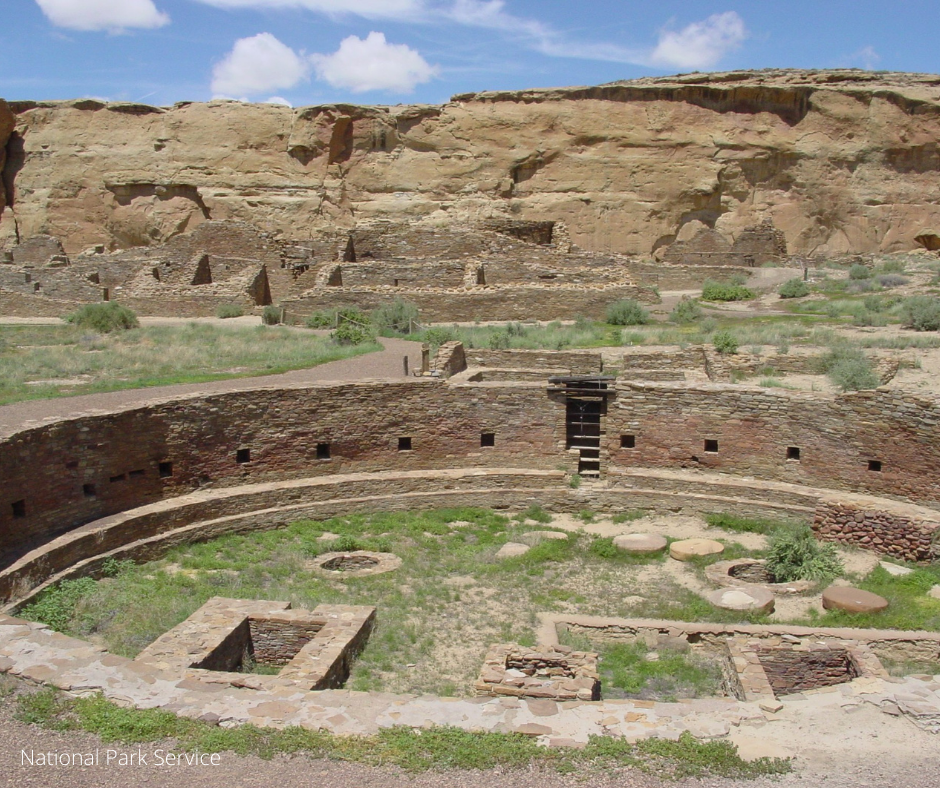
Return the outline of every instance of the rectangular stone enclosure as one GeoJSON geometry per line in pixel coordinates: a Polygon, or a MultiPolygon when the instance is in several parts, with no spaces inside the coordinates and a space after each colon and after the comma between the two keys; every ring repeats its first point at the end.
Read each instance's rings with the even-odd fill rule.
{"type": "Polygon", "coordinates": [[[779,697],[849,682],[857,678],[888,677],[881,662],[866,644],[858,641],[838,639],[800,639],[772,638],[760,639],[736,636],[728,639],[728,653],[734,672],[733,688],[736,695],[743,700],[779,697]]]}
{"type": "Polygon", "coordinates": [[[577,700],[588,701],[600,699],[600,683],[597,670],[598,654],[576,651],[565,646],[541,646],[532,648],[511,644],[492,645],[487,655],[479,678],[474,687],[476,695],[542,698],[557,700],[577,700]]]}
{"type": "Polygon", "coordinates": [[[183,622],[159,638],[140,654],[136,659],[164,669],[239,685],[246,684],[246,673],[270,674],[253,676],[252,681],[264,684],[300,685],[307,689],[324,689],[342,686],[347,679],[352,661],[365,645],[375,620],[375,608],[362,606],[320,605],[314,610],[291,609],[288,602],[228,599],[216,597],[210,600],[183,622]]]}

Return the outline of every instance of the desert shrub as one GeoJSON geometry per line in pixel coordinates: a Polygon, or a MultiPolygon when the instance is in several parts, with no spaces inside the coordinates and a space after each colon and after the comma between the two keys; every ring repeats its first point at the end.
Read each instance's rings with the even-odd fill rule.
{"type": "Polygon", "coordinates": [[[305,323],[306,328],[319,329],[331,328],[335,324],[336,318],[336,314],[330,311],[320,311],[312,314],[306,318],[305,323]]]}
{"type": "Polygon", "coordinates": [[[902,312],[906,326],[918,331],[933,331],[940,330],[940,299],[929,296],[913,296],[905,301],[902,307],[902,312]]]}
{"type": "Polygon", "coordinates": [[[712,336],[712,341],[716,351],[722,354],[733,354],[737,353],[738,347],[738,342],[734,334],[728,331],[718,331],[712,336]]]}
{"type": "Polygon", "coordinates": [[[139,321],[133,311],[115,302],[105,302],[94,304],[87,304],[64,318],[67,322],[82,328],[104,333],[131,329],[139,327],[139,321]]]}
{"type": "Polygon", "coordinates": [[[798,298],[806,296],[810,293],[810,289],[806,282],[797,277],[789,280],[779,287],[778,292],[781,298],[798,298]]]}
{"type": "Polygon", "coordinates": [[[397,298],[392,304],[384,304],[373,311],[371,317],[372,323],[380,329],[387,329],[395,333],[404,335],[410,333],[413,323],[417,321],[419,310],[415,304],[397,298]]]}
{"type": "Polygon", "coordinates": [[[671,312],[669,317],[670,321],[679,324],[689,324],[695,322],[703,317],[703,311],[698,301],[684,296],[676,305],[671,312]]]}
{"type": "Polygon", "coordinates": [[[732,282],[723,282],[715,280],[706,280],[703,285],[702,294],[701,299],[707,301],[725,302],[730,301],[747,300],[754,297],[753,291],[743,285],[732,282]]]}
{"type": "Polygon", "coordinates": [[[648,312],[636,301],[632,299],[623,299],[610,304],[607,308],[606,313],[606,319],[609,324],[623,326],[640,325],[648,323],[650,318],[648,312]]]}
{"type": "Polygon", "coordinates": [[[216,317],[223,319],[240,317],[244,315],[244,310],[242,306],[238,304],[220,304],[216,311],[216,317]]]}
{"type": "Polygon", "coordinates": [[[871,278],[872,273],[871,269],[864,265],[860,264],[855,264],[850,267],[848,276],[852,280],[863,280],[871,278]]]}
{"type": "Polygon", "coordinates": [[[905,264],[902,260],[889,259],[883,261],[878,267],[878,272],[888,274],[888,273],[903,274],[905,271],[905,264]]]}
{"type": "Polygon", "coordinates": [[[908,278],[897,274],[885,274],[877,276],[877,281],[881,287],[888,288],[897,287],[908,283],[909,282],[908,278]]]}
{"type": "Polygon", "coordinates": [[[877,388],[880,384],[880,380],[874,370],[871,362],[860,349],[839,345],[832,348],[822,359],[822,367],[833,383],[845,391],[877,388]]]}
{"type": "Polygon", "coordinates": [[[809,527],[805,526],[800,528],[785,529],[775,532],[771,538],[766,566],[778,582],[790,582],[798,580],[807,580],[823,582],[843,574],[844,569],[833,544],[818,543],[809,527]]]}
{"type": "Polygon", "coordinates": [[[371,326],[365,325],[365,326],[350,322],[343,322],[329,335],[338,345],[358,345],[375,340],[375,333],[371,326]]]}
{"type": "Polygon", "coordinates": [[[493,350],[499,350],[508,349],[510,345],[510,336],[508,332],[504,330],[501,330],[493,333],[487,340],[487,348],[493,350]]]}
{"type": "Polygon", "coordinates": [[[264,307],[262,314],[262,321],[263,325],[277,325],[281,323],[282,315],[282,309],[273,305],[269,305],[264,307]]]}
{"type": "Polygon", "coordinates": [[[459,337],[457,332],[454,328],[448,327],[435,326],[428,329],[423,333],[423,341],[431,345],[436,347],[446,342],[457,340],[459,337]]]}

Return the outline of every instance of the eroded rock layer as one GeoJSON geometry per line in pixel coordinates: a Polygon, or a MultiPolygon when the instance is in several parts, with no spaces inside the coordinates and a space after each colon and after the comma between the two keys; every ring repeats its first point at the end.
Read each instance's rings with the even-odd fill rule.
{"type": "Polygon", "coordinates": [[[515,219],[564,222],[575,245],[590,251],[648,255],[709,229],[732,242],[746,229],[769,219],[783,233],[790,254],[897,251],[915,248],[915,237],[940,223],[940,76],[846,71],[750,71],[649,79],[593,87],[459,95],[443,106],[370,107],[339,105],[301,108],[228,102],[182,103],[170,108],[90,101],[0,103],[0,161],[5,160],[0,205],[0,244],[45,233],[61,240],[70,255],[98,243],[111,249],[162,242],[209,220],[239,220],[282,238],[307,238],[316,229],[354,226],[361,219],[421,220],[433,225],[515,219]]]}

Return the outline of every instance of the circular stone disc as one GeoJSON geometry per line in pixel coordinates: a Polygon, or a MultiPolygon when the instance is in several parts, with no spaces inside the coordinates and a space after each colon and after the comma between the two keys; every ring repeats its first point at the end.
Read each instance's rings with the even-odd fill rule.
{"type": "Polygon", "coordinates": [[[764,588],[724,588],[713,591],[706,595],[706,599],[715,606],[727,610],[769,613],[774,610],[775,603],[774,596],[764,588]]]}
{"type": "Polygon", "coordinates": [[[674,542],[670,546],[670,554],[672,558],[681,561],[687,561],[695,557],[719,554],[724,551],[724,547],[721,543],[711,540],[696,538],[692,539],[674,542]]]}
{"type": "Polygon", "coordinates": [[[613,540],[613,544],[619,549],[626,552],[636,554],[650,554],[659,553],[667,547],[667,541],[665,537],[656,534],[636,533],[622,535],[616,536],[613,540]]]}
{"type": "Polygon", "coordinates": [[[514,542],[506,542],[495,555],[496,559],[501,559],[515,557],[522,555],[529,551],[530,547],[528,545],[514,542]]]}
{"type": "Polygon", "coordinates": [[[853,613],[878,612],[882,611],[888,607],[888,601],[882,597],[872,593],[852,587],[832,586],[823,591],[822,598],[823,608],[829,610],[833,609],[853,613]]]}

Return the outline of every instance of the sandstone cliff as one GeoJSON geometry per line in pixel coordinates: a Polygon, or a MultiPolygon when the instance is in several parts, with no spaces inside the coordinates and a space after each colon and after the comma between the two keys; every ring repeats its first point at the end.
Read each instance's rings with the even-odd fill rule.
{"type": "Polygon", "coordinates": [[[179,104],[171,108],[92,101],[10,102],[16,129],[0,101],[0,141],[6,150],[4,177],[7,207],[0,217],[0,240],[46,233],[61,239],[70,254],[100,242],[112,249],[163,241],[208,220],[243,220],[282,238],[305,238],[315,229],[352,226],[362,219],[418,220],[435,225],[478,223],[503,218],[565,222],[573,242],[584,249],[648,255],[711,227],[733,242],[744,229],[769,218],[784,233],[789,252],[799,254],[908,250],[922,229],[940,225],[940,76],[845,71],[739,72],[638,80],[595,87],[459,95],[443,106],[366,107],[343,105],[301,108],[221,102],[179,104]]]}

